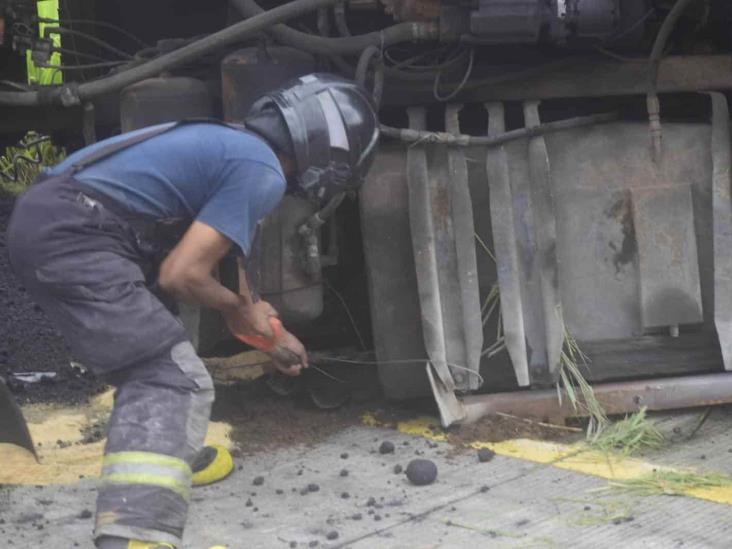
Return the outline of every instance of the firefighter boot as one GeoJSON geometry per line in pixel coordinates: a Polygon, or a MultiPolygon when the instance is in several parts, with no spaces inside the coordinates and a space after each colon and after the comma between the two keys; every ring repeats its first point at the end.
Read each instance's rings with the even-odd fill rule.
{"type": "Polygon", "coordinates": [[[197,454],[191,467],[193,472],[192,481],[193,486],[202,486],[211,484],[224,479],[233,471],[233,462],[231,454],[225,447],[218,445],[206,446],[197,454]]]}

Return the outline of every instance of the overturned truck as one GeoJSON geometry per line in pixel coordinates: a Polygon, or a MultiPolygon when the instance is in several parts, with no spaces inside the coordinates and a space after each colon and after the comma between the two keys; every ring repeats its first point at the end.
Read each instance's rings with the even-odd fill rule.
{"type": "MultiPolygon", "coordinates": [[[[380,152],[359,194],[322,206],[290,196],[262,226],[248,267],[258,294],[271,302],[325,363],[365,362],[363,351],[371,351],[385,395],[398,400],[434,394],[445,425],[495,411],[551,417],[573,413],[557,401],[555,387],[568,342],[586,358],[586,375],[609,413],[732,401],[732,311],[732,215],[729,99],[732,86],[732,6],[726,0],[661,2],[641,0],[304,0],[259,6],[254,0],[96,3],[89,0],[68,0],[50,14],[29,0],[0,0],[0,54],[5,58],[0,95],[0,133],[9,141],[30,127],[73,149],[108,135],[166,121],[197,117],[239,121],[262,92],[314,71],[332,71],[360,81],[375,97],[383,126],[380,152]],[[29,74],[49,74],[28,83],[29,74]]],[[[218,319],[211,313],[183,307],[182,314],[201,353],[216,348],[225,336],[218,319]]],[[[235,288],[235,270],[223,263],[219,276],[235,288]]]]}

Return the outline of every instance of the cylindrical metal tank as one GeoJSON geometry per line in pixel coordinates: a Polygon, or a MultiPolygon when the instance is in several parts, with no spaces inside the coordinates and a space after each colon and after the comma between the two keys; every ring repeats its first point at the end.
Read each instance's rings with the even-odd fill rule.
{"type": "MultiPolygon", "coordinates": [[[[159,77],[144,80],[123,89],[120,98],[120,123],[122,132],[128,132],[142,127],[189,118],[209,118],[214,115],[210,92],[204,82],[190,77],[159,77]]],[[[178,306],[178,313],[194,346],[202,352],[209,350],[218,342],[226,337],[227,331],[220,316],[216,311],[181,302],[178,306]]],[[[229,282],[230,287],[235,282],[229,282]]]]}
{"type": "MultiPolygon", "coordinates": [[[[298,234],[298,227],[316,211],[316,206],[303,198],[287,196],[278,207],[264,222],[250,255],[251,264],[248,270],[251,286],[262,298],[271,302],[285,322],[294,323],[311,321],[321,315],[323,307],[323,290],[320,273],[309,274],[305,267],[306,244],[298,234]]],[[[232,122],[242,122],[254,101],[263,94],[284,84],[290,80],[315,71],[315,61],[312,55],[292,48],[276,46],[272,47],[251,47],[236,51],[225,58],[221,64],[224,120],[232,122]]]]}
{"type": "Polygon", "coordinates": [[[246,48],[233,52],[224,59],[221,68],[224,118],[228,121],[242,121],[251,106],[257,98],[266,92],[282,85],[292,79],[315,71],[315,60],[311,54],[293,48],[280,46],[246,48]]]}
{"type": "Polygon", "coordinates": [[[120,121],[122,133],[143,127],[187,118],[212,117],[213,113],[212,101],[208,88],[202,81],[188,77],[159,77],[144,80],[127,87],[121,92],[120,103],[120,121]]]}
{"type": "Polygon", "coordinates": [[[323,289],[321,273],[308,274],[306,270],[306,244],[297,229],[314,213],[314,207],[310,202],[302,198],[293,196],[285,196],[281,203],[264,221],[260,226],[259,234],[251,251],[247,273],[250,285],[261,298],[271,303],[285,323],[305,323],[319,317],[323,309],[323,289]]]}

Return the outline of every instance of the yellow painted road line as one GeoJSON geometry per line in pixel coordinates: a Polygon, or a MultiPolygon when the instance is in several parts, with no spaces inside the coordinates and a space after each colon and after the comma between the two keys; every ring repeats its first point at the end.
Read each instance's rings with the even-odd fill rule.
{"type": "MultiPolygon", "coordinates": [[[[474,441],[467,446],[477,449],[486,447],[499,455],[515,458],[615,481],[635,480],[649,477],[656,471],[683,471],[679,469],[658,465],[635,458],[592,450],[585,443],[567,444],[538,440],[522,439],[516,439],[499,442],[474,441]]],[[[398,422],[395,427],[399,432],[439,442],[446,442],[447,438],[442,431],[438,422],[434,418],[422,417],[413,420],[398,422]]],[[[698,488],[681,488],[681,495],[687,496],[723,504],[732,505],[732,478],[729,483],[721,486],[698,488]]],[[[384,427],[394,427],[378,420],[373,414],[365,414],[362,418],[364,425],[384,427]]]]}

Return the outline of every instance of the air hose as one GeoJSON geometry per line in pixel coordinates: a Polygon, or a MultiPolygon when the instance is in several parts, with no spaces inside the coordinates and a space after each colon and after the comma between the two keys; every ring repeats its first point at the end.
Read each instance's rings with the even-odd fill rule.
{"type": "MultiPolygon", "coordinates": [[[[281,24],[273,26],[267,31],[280,42],[312,53],[327,55],[349,55],[358,54],[369,46],[373,45],[383,48],[396,43],[411,41],[435,40],[440,37],[437,23],[400,23],[381,30],[364,34],[337,38],[320,36],[301,32],[281,24]]],[[[254,17],[266,12],[253,0],[231,0],[232,5],[237,8],[242,15],[249,18],[254,17]]]]}
{"type": "MultiPolygon", "coordinates": [[[[343,0],[295,0],[269,10],[261,12],[247,19],[171,52],[115,74],[86,83],[79,84],[73,83],[26,92],[0,92],[0,105],[24,107],[29,107],[47,104],[77,105],[92,98],[119,90],[138,81],[158,75],[225,46],[253,36],[277,24],[315,10],[333,5],[343,0]]],[[[336,40],[354,40],[362,48],[372,42],[364,43],[362,37],[353,37],[346,39],[332,39],[336,40]]],[[[398,36],[404,36],[404,30],[389,31],[390,40],[398,36]]],[[[371,33],[379,37],[381,33],[371,33]]]]}

